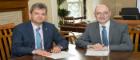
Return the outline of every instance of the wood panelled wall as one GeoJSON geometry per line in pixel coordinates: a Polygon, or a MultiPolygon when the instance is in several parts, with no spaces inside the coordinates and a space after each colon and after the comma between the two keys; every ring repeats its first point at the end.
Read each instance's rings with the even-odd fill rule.
{"type": "Polygon", "coordinates": [[[4,12],[13,11],[22,11],[22,17],[23,19],[22,18],[23,22],[29,21],[27,20],[29,19],[28,12],[28,0],[0,0],[0,12],[4,12]]]}

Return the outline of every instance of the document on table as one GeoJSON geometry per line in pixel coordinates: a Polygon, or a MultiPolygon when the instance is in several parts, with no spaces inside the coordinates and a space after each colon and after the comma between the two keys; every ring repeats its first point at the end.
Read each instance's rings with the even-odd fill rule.
{"type": "Polygon", "coordinates": [[[109,50],[106,48],[102,49],[104,50],[97,51],[92,48],[88,48],[85,55],[88,56],[108,56],[109,54],[109,50]]]}
{"type": "Polygon", "coordinates": [[[59,59],[68,57],[73,56],[75,56],[65,51],[61,51],[60,53],[51,53],[51,55],[47,57],[49,57],[55,59],[59,59]]]}

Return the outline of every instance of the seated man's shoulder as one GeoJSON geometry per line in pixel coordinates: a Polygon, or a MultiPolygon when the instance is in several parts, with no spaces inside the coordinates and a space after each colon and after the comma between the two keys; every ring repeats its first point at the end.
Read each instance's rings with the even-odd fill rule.
{"type": "Polygon", "coordinates": [[[55,29],[56,28],[54,24],[47,22],[43,22],[43,25],[47,28],[51,29],[55,29]]]}
{"type": "Polygon", "coordinates": [[[47,22],[43,22],[43,24],[50,26],[54,26],[54,24],[47,22]]]}
{"type": "Polygon", "coordinates": [[[86,26],[89,27],[93,27],[98,25],[98,22],[93,22],[91,23],[90,23],[86,26]]]}
{"type": "Polygon", "coordinates": [[[114,26],[115,24],[115,28],[123,29],[124,28],[128,27],[128,25],[126,24],[121,23],[114,21],[113,22],[114,26]]]}
{"type": "Polygon", "coordinates": [[[19,24],[14,27],[16,28],[22,28],[26,27],[31,23],[29,22],[26,22],[19,24]]]}

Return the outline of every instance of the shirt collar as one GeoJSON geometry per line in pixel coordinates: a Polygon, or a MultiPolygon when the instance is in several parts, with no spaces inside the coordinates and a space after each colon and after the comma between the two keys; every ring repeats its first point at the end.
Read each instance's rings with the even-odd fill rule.
{"type": "MultiPolygon", "coordinates": [[[[103,25],[107,28],[111,27],[110,26],[110,21],[110,20],[108,21],[103,25]]],[[[102,27],[102,26],[99,22],[99,26],[102,27]]]]}
{"type": "Polygon", "coordinates": [[[38,28],[39,26],[42,30],[42,24],[38,26],[36,25],[32,22],[31,23],[32,25],[34,30],[38,28]]]}

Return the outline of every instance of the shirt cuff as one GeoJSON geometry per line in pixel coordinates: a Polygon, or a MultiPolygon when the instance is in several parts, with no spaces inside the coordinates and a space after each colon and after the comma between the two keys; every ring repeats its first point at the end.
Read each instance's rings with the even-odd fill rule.
{"type": "Polygon", "coordinates": [[[93,48],[93,45],[87,45],[87,48],[93,48]]]}
{"type": "Polygon", "coordinates": [[[36,50],[34,50],[33,49],[32,54],[35,54],[36,52],[36,50]]]}
{"type": "Polygon", "coordinates": [[[57,46],[62,50],[64,48],[60,45],[57,46]]]}

